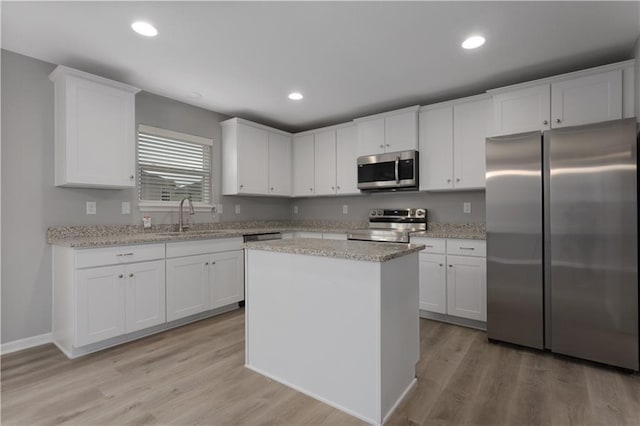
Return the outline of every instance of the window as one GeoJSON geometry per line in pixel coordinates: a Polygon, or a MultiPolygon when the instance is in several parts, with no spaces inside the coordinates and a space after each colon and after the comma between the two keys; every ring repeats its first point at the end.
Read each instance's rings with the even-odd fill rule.
{"type": "Polygon", "coordinates": [[[160,210],[164,207],[174,207],[183,197],[190,197],[196,206],[211,208],[211,159],[212,140],[144,125],[140,125],[138,129],[137,159],[138,197],[140,201],[141,210],[160,210]]]}

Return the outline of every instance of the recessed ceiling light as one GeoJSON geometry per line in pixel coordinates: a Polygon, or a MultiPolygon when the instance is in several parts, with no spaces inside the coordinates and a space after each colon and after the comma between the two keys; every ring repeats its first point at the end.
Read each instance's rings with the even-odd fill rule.
{"type": "Polygon", "coordinates": [[[155,37],[158,33],[157,29],[152,25],[146,22],[140,21],[132,23],[131,27],[134,31],[141,35],[149,37],[155,37]]]}
{"type": "Polygon", "coordinates": [[[297,92],[293,92],[288,95],[288,97],[289,99],[294,100],[299,100],[303,99],[303,95],[301,93],[297,92]]]}
{"type": "Polygon", "coordinates": [[[462,47],[465,49],[473,49],[477,48],[481,46],[485,43],[485,38],[481,36],[470,36],[462,43],[462,47]]]}
{"type": "Polygon", "coordinates": [[[188,94],[188,97],[192,99],[198,99],[202,97],[202,96],[203,95],[198,92],[193,91],[188,94]]]}

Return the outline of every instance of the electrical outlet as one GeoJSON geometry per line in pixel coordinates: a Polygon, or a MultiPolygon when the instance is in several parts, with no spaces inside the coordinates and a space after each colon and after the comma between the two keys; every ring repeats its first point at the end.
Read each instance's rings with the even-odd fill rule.
{"type": "Polygon", "coordinates": [[[240,214],[241,212],[241,206],[240,204],[236,204],[235,207],[235,214],[240,214]]]}
{"type": "Polygon", "coordinates": [[[298,214],[299,212],[298,206],[296,205],[294,205],[293,208],[293,214],[298,214]]]}
{"type": "Polygon", "coordinates": [[[463,205],[463,209],[464,213],[471,213],[471,203],[469,202],[464,202],[463,205]]]}
{"type": "Polygon", "coordinates": [[[130,214],[131,212],[131,206],[130,202],[124,202],[124,200],[121,204],[121,214],[126,215],[130,214]]]}
{"type": "Polygon", "coordinates": [[[92,215],[96,214],[97,210],[95,201],[90,201],[86,202],[86,214],[88,215],[92,215]]]}
{"type": "Polygon", "coordinates": [[[342,208],[342,213],[344,214],[348,214],[348,205],[343,205],[342,208]]]}

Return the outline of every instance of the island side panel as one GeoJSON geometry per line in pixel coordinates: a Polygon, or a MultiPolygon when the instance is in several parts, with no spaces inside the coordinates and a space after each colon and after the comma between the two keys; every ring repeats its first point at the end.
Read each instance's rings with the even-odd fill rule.
{"type": "Polygon", "coordinates": [[[381,404],[382,416],[385,420],[413,385],[415,381],[415,366],[420,357],[419,310],[418,253],[414,253],[382,263],[381,276],[382,281],[381,292],[381,355],[382,399],[381,404]]]}
{"type": "Polygon", "coordinates": [[[246,361],[247,367],[308,394],[368,422],[377,424],[381,423],[380,390],[380,263],[271,252],[247,249],[246,310],[246,361]]]}

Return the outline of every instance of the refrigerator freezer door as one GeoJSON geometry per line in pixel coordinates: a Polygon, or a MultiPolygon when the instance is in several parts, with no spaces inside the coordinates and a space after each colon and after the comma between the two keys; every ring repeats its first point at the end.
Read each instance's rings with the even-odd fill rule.
{"type": "Polygon", "coordinates": [[[638,309],[637,194],[636,125],[633,118],[594,125],[555,130],[545,134],[545,146],[549,146],[549,204],[551,320],[551,350],[556,352],[638,371],[638,309]]]}
{"type": "Polygon", "coordinates": [[[509,136],[487,138],[486,206],[487,252],[487,330],[488,338],[542,349],[544,336],[543,327],[543,288],[542,137],[540,131],[509,136]]]}

